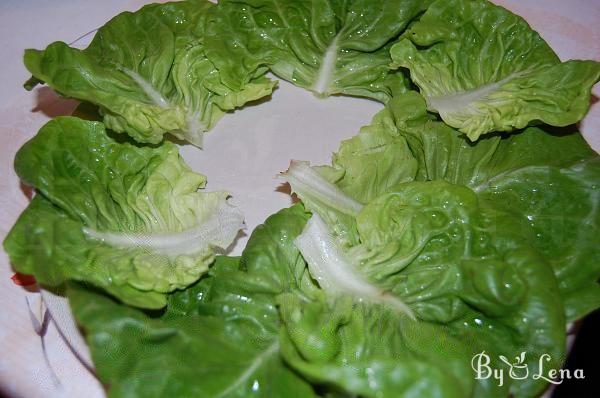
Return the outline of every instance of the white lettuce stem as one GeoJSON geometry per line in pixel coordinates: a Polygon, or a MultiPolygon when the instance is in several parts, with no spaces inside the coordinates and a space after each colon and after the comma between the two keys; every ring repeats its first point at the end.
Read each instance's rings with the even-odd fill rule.
{"type": "Polygon", "coordinates": [[[352,264],[345,256],[341,248],[336,242],[327,225],[317,214],[313,214],[301,235],[296,238],[295,243],[308,264],[310,273],[317,281],[323,290],[330,294],[348,294],[364,301],[378,303],[386,305],[401,313],[407,314],[411,318],[415,318],[413,312],[403,301],[369,282],[352,264]]]}
{"type": "Polygon", "coordinates": [[[320,202],[342,213],[352,216],[356,216],[361,210],[363,205],[347,195],[336,186],[325,179],[318,172],[312,168],[308,162],[300,161],[291,161],[289,169],[281,175],[290,184],[292,189],[302,200],[320,202]]]}
{"type": "Polygon", "coordinates": [[[311,89],[313,91],[318,95],[328,95],[336,64],[339,49],[338,42],[338,37],[337,35],[328,47],[323,56],[322,62],[315,82],[311,89]]]}
{"type": "Polygon", "coordinates": [[[213,248],[227,249],[238,233],[244,226],[243,214],[240,210],[225,201],[214,213],[193,228],[178,232],[140,233],[122,232],[111,232],[99,231],[85,227],[83,231],[87,237],[118,248],[140,248],[149,249],[155,252],[171,256],[184,255],[189,255],[213,248]]]}
{"type": "Polygon", "coordinates": [[[473,106],[478,102],[484,100],[488,96],[496,92],[505,84],[516,78],[521,76],[527,72],[521,72],[519,73],[514,73],[503,79],[497,82],[484,85],[468,90],[436,96],[426,96],[426,100],[429,108],[443,115],[450,115],[457,112],[465,112],[475,114],[479,111],[473,106]]]}
{"type": "Polygon", "coordinates": [[[134,71],[128,69],[123,67],[117,68],[134,80],[144,92],[153,102],[155,105],[160,107],[167,110],[170,106],[169,102],[162,96],[162,94],[140,75],[134,71]]]}

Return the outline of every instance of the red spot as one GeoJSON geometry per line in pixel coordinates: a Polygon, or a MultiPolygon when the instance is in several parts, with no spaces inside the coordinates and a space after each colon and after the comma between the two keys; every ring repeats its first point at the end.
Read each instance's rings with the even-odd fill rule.
{"type": "Polygon", "coordinates": [[[14,283],[19,286],[30,286],[36,284],[36,280],[35,279],[32,275],[28,275],[19,273],[15,273],[11,278],[14,283]]]}
{"type": "Polygon", "coordinates": [[[22,182],[20,183],[20,187],[22,191],[29,200],[32,200],[35,191],[33,187],[26,185],[22,182]]]}

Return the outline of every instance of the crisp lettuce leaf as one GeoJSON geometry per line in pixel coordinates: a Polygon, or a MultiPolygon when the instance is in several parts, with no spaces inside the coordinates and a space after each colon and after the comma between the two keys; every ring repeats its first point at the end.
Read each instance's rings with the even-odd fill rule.
{"type": "Polygon", "coordinates": [[[371,125],[363,127],[358,135],[342,142],[338,151],[333,157],[331,166],[323,166],[311,167],[308,162],[292,161],[289,168],[281,177],[290,184],[294,192],[303,198],[304,203],[308,210],[318,213],[333,229],[338,238],[351,245],[357,242],[354,219],[365,203],[384,193],[391,187],[399,183],[413,180],[417,171],[417,162],[408,145],[406,138],[400,135],[396,126],[393,112],[387,107],[374,116],[371,125]]]}
{"type": "Polygon", "coordinates": [[[155,148],[138,146],[110,138],[102,123],[61,116],[46,124],[37,135],[20,149],[15,160],[16,171],[23,182],[36,188],[39,193],[20,217],[3,244],[16,271],[34,275],[41,284],[57,287],[67,280],[88,282],[109,292],[126,303],[146,308],[160,308],[166,304],[166,294],[190,285],[206,272],[214,257],[214,249],[227,249],[243,226],[243,217],[240,211],[229,204],[227,192],[201,192],[207,180],[203,175],[192,172],[180,157],[176,147],[169,142],[155,148]]]}
{"type": "MultiPolygon", "coordinates": [[[[375,257],[361,260],[361,270],[380,286],[403,300],[415,313],[418,318],[445,325],[468,346],[469,342],[476,342],[475,347],[512,357],[524,350],[528,352],[527,364],[533,368],[542,354],[547,353],[553,358],[548,367],[559,368],[564,358],[565,321],[557,280],[544,258],[529,245],[531,230],[521,228],[520,219],[489,205],[468,188],[450,184],[444,181],[403,183],[368,204],[358,216],[358,229],[363,243],[375,257]]],[[[534,395],[544,388],[543,380],[512,381],[511,392],[518,395],[534,395]]],[[[475,395],[492,396],[492,392],[475,395]]]]}
{"type": "Polygon", "coordinates": [[[372,98],[384,102],[397,92],[406,91],[407,83],[402,72],[389,70],[391,42],[405,29],[409,22],[425,10],[430,1],[414,0],[375,1],[371,0],[340,1],[336,0],[308,0],[296,1],[274,0],[222,0],[207,27],[207,53],[210,60],[218,67],[224,83],[233,87],[239,87],[248,82],[248,76],[244,74],[245,68],[257,70],[267,67],[276,75],[301,87],[306,88],[321,96],[336,94],[345,94],[372,98]]]}
{"type": "MultiPolygon", "coordinates": [[[[391,188],[389,192],[368,203],[356,217],[360,244],[345,250],[324,227],[316,228],[312,219],[296,242],[308,265],[311,273],[323,290],[333,297],[346,296],[367,303],[375,303],[400,314],[415,315],[418,321],[447,326],[447,332],[462,343],[471,356],[482,351],[513,357],[524,351],[528,351],[527,364],[535,367],[539,357],[546,352],[552,357],[549,368],[558,368],[564,359],[565,320],[556,277],[544,259],[528,244],[528,229],[522,230],[518,218],[492,207],[469,188],[450,184],[444,181],[403,183],[391,188]]],[[[476,387],[475,396],[507,396],[509,384],[513,394],[534,395],[544,389],[544,380],[513,381],[501,388],[483,380],[476,387]]],[[[327,366],[342,367],[346,361],[335,361],[327,366]]]]}
{"type": "Polygon", "coordinates": [[[483,199],[521,219],[519,229],[530,230],[531,244],[544,255],[553,268],[558,278],[568,320],[572,322],[600,306],[600,250],[594,239],[600,231],[600,216],[598,209],[600,170],[600,159],[578,132],[533,127],[508,136],[491,135],[473,144],[446,125],[429,118],[423,98],[414,91],[389,103],[399,129],[406,138],[419,164],[418,180],[443,180],[471,188],[483,199]]]}
{"type": "Polygon", "coordinates": [[[276,83],[242,67],[236,71],[247,76],[246,84],[233,88],[222,83],[219,72],[206,55],[204,32],[207,17],[215,5],[205,0],[190,0],[186,1],[149,5],[134,13],[126,12],[120,14],[99,29],[90,45],[83,51],[61,42],[52,43],[44,50],[26,50],[24,59],[25,65],[35,78],[25,86],[30,89],[38,82],[44,82],[63,95],[99,105],[105,125],[114,131],[127,133],[139,142],[159,143],[167,132],[198,146],[202,146],[202,133],[211,128],[224,113],[270,94],[276,83]]]}
{"type": "Polygon", "coordinates": [[[300,398],[316,396],[311,386],[284,364],[279,351],[279,317],[275,299],[278,294],[293,291],[309,293],[311,289],[304,263],[292,241],[301,231],[307,216],[299,205],[272,216],[253,233],[241,259],[218,257],[208,276],[184,290],[170,295],[165,313],[158,314],[146,313],[115,302],[107,297],[81,287],[67,290],[76,320],[83,326],[100,379],[109,386],[109,397],[161,397],[166,396],[189,397],[295,397],[300,398]]]}
{"type": "Polygon", "coordinates": [[[591,87],[600,79],[600,63],[592,61],[570,61],[562,63],[540,36],[521,18],[486,0],[438,0],[428,8],[427,12],[404,34],[402,39],[392,47],[391,52],[395,67],[409,68],[413,82],[419,87],[427,102],[429,110],[437,112],[446,123],[464,133],[472,140],[476,140],[482,135],[497,131],[512,131],[540,121],[555,126],[567,126],[581,120],[589,108],[591,87]]]}
{"type": "MultiPolygon", "coordinates": [[[[521,216],[522,228],[530,228],[534,233],[532,242],[534,246],[544,253],[556,272],[565,304],[568,320],[573,321],[600,307],[600,249],[597,243],[597,234],[600,230],[600,212],[598,208],[600,201],[600,159],[596,156],[581,160],[562,166],[532,166],[511,171],[490,180],[481,191],[481,196],[498,206],[521,216]]],[[[535,146],[542,144],[542,139],[535,146]]]]}

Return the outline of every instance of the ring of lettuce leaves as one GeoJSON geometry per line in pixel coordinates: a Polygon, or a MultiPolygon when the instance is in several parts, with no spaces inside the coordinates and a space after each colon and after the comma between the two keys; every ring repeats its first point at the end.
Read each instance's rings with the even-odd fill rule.
{"type": "MultiPolygon", "coordinates": [[[[474,383],[465,361],[480,349],[513,357],[526,347],[534,355],[551,349],[554,367],[564,360],[564,320],[572,321],[599,306],[598,279],[599,254],[592,241],[600,223],[596,208],[599,187],[589,184],[598,180],[598,158],[577,133],[563,134],[532,127],[509,137],[493,134],[473,145],[425,110],[440,111],[416,93],[406,94],[406,82],[393,87],[403,76],[389,72],[359,87],[316,84],[306,58],[296,65],[292,56],[288,65],[271,63],[268,57],[258,60],[240,83],[224,75],[220,83],[248,85],[269,67],[278,75],[323,95],[339,93],[372,97],[389,103],[357,137],[343,143],[330,168],[318,168],[319,173],[365,207],[356,218],[337,213],[330,203],[304,202],[311,211],[323,215],[342,244],[360,259],[362,277],[404,299],[417,315],[417,322],[379,303],[372,304],[320,290],[292,242],[308,218],[297,206],[268,220],[265,227],[257,229],[240,263],[221,257],[208,277],[184,291],[168,295],[168,307],[159,319],[116,303],[85,287],[68,289],[77,318],[88,330],[88,339],[102,379],[113,385],[112,396],[146,396],[171,391],[179,395],[210,396],[245,396],[250,390],[266,397],[283,390],[287,396],[343,396],[347,393],[368,396],[396,396],[400,390],[406,396],[476,396],[483,391],[490,396],[533,396],[543,389],[542,381],[515,382],[500,388],[484,382],[474,383]],[[491,245],[502,260],[488,262],[459,262],[456,284],[446,284],[448,275],[431,273],[435,282],[426,287],[439,295],[460,296],[459,303],[423,300],[410,289],[404,272],[424,266],[418,260],[425,256],[427,261],[450,242],[444,240],[444,214],[399,211],[398,218],[415,224],[397,236],[386,218],[407,201],[410,190],[418,197],[448,192],[449,203],[467,201],[485,224],[476,228],[491,231],[492,239],[481,233],[481,256],[486,258],[485,245],[491,245]],[[186,326],[191,332],[227,337],[212,344],[223,347],[235,341],[229,355],[205,366],[208,372],[225,367],[224,358],[240,358],[238,378],[225,372],[214,378],[213,387],[201,387],[195,372],[190,373],[177,363],[167,371],[160,362],[186,350],[178,341],[186,341],[186,326]],[[395,256],[405,256],[397,242],[420,244],[404,266],[388,269],[395,256]],[[523,322],[549,318],[541,333],[533,333],[523,322]],[[474,325],[503,329],[504,333],[478,332],[474,325]],[[243,346],[253,347],[246,362],[240,350],[243,346]],[[283,376],[280,386],[272,380],[273,371],[283,376]],[[296,218],[294,234],[287,233],[292,222],[285,217],[296,218]],[[137,363],[141,369],[123,372],[130,363],[137,363]],[[373,247],[394,246],[380,255],[373,247]],[[313,391],[306,381],[327,386],[313,391]],[[377,245],[365,248],[370,233],[377,245]],[[378,241],[387,233],[393,237],[388,243],[378,241]],[[123,357],[124,347],[137,347],[123,357]],[[146,350],[157,351],[156,358],[145,354],[146,350]],[[270,225],[284,223],[269,234],[270,225]],[[228,388],[220,388],[218,383],[230,383],[228,388]],[[133,319],[127,328],[122,320],[133,319]],[[502,290],[508,279],[510,290],[502,290]],[[389,330],[385,337],[376,333],[389,330]],[[112,364],[118,358],[124,365],[112,364]]],[[[498,19],[509,13],[486,2],[455,0],[452,7],[436,1],[391,51],[395,64],[409,68],[413,77],[421,73],[417,55],[404,56],[406,51],[444,52],[444,34],[454,40],[457,34],[447,27],[435,33],[437,37],[421,38],[422,26],[445,13],[455,13],[459,22],[477,6],[498,19]],[[410,39],[419,46],[408,50],[410,39]]],[[[565,126],[583,117],[585,105],[560,118],[562,104],[551,104],[554,119],[535,117],[500,123],[482,130],[463,129],[462,120],[440,110],[442,118],[474,139],[495,129],[513,131],[538,120],[565,126]]],[[[597,63],[573,63],[582,69],[566,86],[579,88],[577,100],[586,104],[591,85],[599,79],[597,63]]],[[[105,122],[118,131],[126,131],[141,141],[156,142],[169,127],[152,127],[139,135],[111,120],[105,109],[105,122]]],[[[335,33],[316,53],[338,55],[339,39],[335,33]]],[[[193,352],[201,355],[215,347],[208,343],[184,357],[195,370],[199,362],[193,352]]],[[[551,50],[546,49],[539,68],[558,63],[551,50]]],[[[343,55],[372,51],[377,47],[340,49],[343,55]]],[[[492,74],[494,89],[508,81],[492,74]]],[[[533,31],[529,40],[541,47],[545,45],[533,31]]],[[[140,80],[116,67],[141,88],[140,80]]],[[[276,48],[274,59],[281,56],[290,49],[276,48]]],[[[531,29],[516,16],[520,31],[531,29]]],[[[218,23],[210,29],[227,26],[216,12],[218,23]]],[[[227,49],[209,45],[207,54],[227,49]]],[[[260,37],[271,34],[267,24],[260,37]]],[[[424,95],[429,88],[417,81],[424,95]]],[[[495,34],[496,24],[485,24],[495,34]]],[[[324,66],[316,64],[318,78],[324,66]]],[[[147,89],[141,97],[153,97],[147,89]]],[[[209,60],[218,65],[218,56],[209,60]]],[[[528,109],[520,102],[517,109],[528,109]]]]}

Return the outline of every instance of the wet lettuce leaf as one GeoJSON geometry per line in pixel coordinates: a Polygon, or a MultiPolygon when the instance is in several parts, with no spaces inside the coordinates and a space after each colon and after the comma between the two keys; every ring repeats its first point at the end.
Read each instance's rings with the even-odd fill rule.
{"type": "MultiPolygon", "coordinates": [[[[470,357],[482,351],[512,357],[527,350],[526,363],[531,367],[536,366],[539,357],[545,353],[551,355],[550,368],[558,368],[564,359],[565,335],[565,320],[557,280],[551,268],[523,237],[528,231],[519,229],[519,219],[489,206],[470,189],[440,181],[402,183],[366,205],[356,218],[360,244],[346,249],[336,243],[335,235],[325,228],[313,228],[313,218],[296,242],[319,286],[332,297],[350,297],[363,303],[382,306],[406,322],[444,325],[438,334],[447,334],[461,343],[468,355],[463,355],[463,371],[470,369],[470,357]]],[[[501,388],[483,379],[474,387],[474,396],[507,396],[509,392],[522,395],[534,395],[544,388],[544,380],[511,381],[501,388]]],[[[350,361],[332,355],[322,361],[321,373],[333,375],[331,381],[342,384],[352,392],[361,393],[351,381],[354,376],[339,368],[340,376],[324,371],[327,367],[345,368],[350,361]]],[[[470,396],[464,391],[471,391],[463,385],[455,392],[457,396],[470,396]]],[[[300,355],[306,358],[300,339],[295,343],[300,355]]],[[[349,352],[359,353],[365,351],[357,347],[348,348],[349,352]]],[[[337,328],[330,334],[346,342],[350,339],[336,335],[337,328]]],[[[314,367],[318,369],[317,359],[308,358],[314,367]]],[[[353,364],[349,369],[363,369],[363,365],[353,364]]],[[[418,390],[407,394],[417,396],[423,393],[418,390]]],[[[439,383],[449,385],[456,384],[446,380],[439,383]]],[[[370,333],[375,342],[379,335],[370,333]]],[[[386,389],[382,384],[373,390],[386,389]]]]}
{"type": "Polygon", "coordinates": [[[310,90],[319,96],[343,94],[372,98],[384,102],[397,92],[404,92],[408,84],[402,72],[389,70],[391,44],[413,19],[422,13],[430,2],[419,0],[396,0],[390,1],[356,0],[350,1],[328,0],[306,0],[296,1],[274,0],[222,0],[219,4],[208,25],[206,42],[208,58],[218,67],[224,83],[233,87],[240,87],[249,81],[245,69],[258,70],[268,68],[276,75],[299,86],[310,90]]]}
{"type": "Polygon", "coordinates": [[[197,191],[206,185],[206,177],[190,170],[181,158],[175,145],[167,142],[158,147],[146,147],[118,141],[110,136],[102,123],[86,121],[72,117],[59,117],[46,124],[35,137],[25,144],[16,155],[15,170],[24,183],[34,187],[38,193],[7,236],[4,245],[15,270],[27,274],[33,274],[43,286],[59,286],[68,280],[82,281],[105,290],[126,303],[145,308],[162,308],[166,303],[167,293],[184,288],[199,279],[213,261],[215,249],[227,249],[243,226],[243,217],[240,211],[227,202],[228,193],[197,191]]]}
{"type": "Polygon", "coordinates": [[[308,216],[299,205],[275,214],[255,230],[241,258],[218,257],[208,276],[184,290],[170,295],[166,309],[161,314],[147,313],[118,303],[85,287],[76,286],[67,291],[75,317],[84,328],[98,374],[101,380],[109,385],[108,396],[113,397],[161,397],[166,396],[189,397],[295,397],[300,398],[316,396],[310,384],[285,365],[280,354],[279,335],[280,322],[275,297],[280,293],[305,290],[307,273],[304,263],[292,241],[301,231],[308,216]]]}
{"type": "Polygon", "coordinates": [[[413,82],[419,87],[427,102],[429,110],[437,112],[446,123],[464,133],[473,141],[490,132],[513,131],[541,122],[555,126],[566,126],[580,121],[589,109],[591,88],[600,78],[600,63],[592,61],[561,61],[543,39],[520,17],[486,0],[438,0],[430,6],[423,16],[404,33],[402,39],[390,49],[395,67],[408,68],[413,82]]]}
{"type": "Polygon", "coordinates": [[[276,83],[262,76],[263,73],[241,67],[236,71],[246,78],[245,84],[233,87],[222,83],[218,69],[206,56],[204,33],[208,16],[214,8],[214,4],[204,0],[190,0],[163,4],[148,5],[136,12],[121,13],[99,29],[90,45],[84,51],[60,42],[51,43],[45,50],[30,49],[25,52],[24,63],[34,77],[25,86],[29,89],[43,81],[62,95],[90,102],[99,106],[105,125],[114,131],[127,133],[140,143],[159,143],[166,132],[198,146],[202,145],[202,133],[212,128],[224,113],[270,94],[276,83]]]}
{"type": "Polygon", "coordinates": [[[530,244],[540,252],[552,266],[558,279],[568,320],[574,321],[600,306],[600,250],[594,239],[600,230],[600,215],[598,208],[600,189],[600,158],[589,146],[578,131],[533,127],[508,135],[490,135],[474,144],[443,123],[433,120],[426,110],[425,100],[414,92],[397,99],[390,107],[394,111],[399,130],[406,139],[419,164],[417,180],[443,180],[468,187],[476,192],[481,199],[516,216],[520,222],[519,230],[530,230],[530,244]]]}

